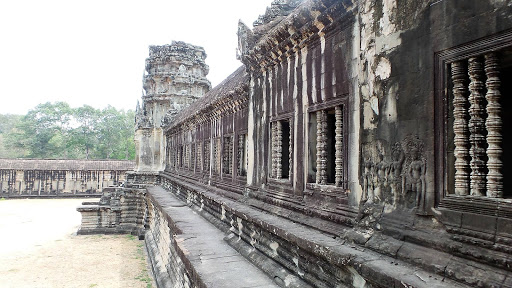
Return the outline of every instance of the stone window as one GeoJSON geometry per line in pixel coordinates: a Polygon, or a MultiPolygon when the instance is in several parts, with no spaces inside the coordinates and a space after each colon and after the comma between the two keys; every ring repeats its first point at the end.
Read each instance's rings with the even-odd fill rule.
{"type": "Polygon", "coordinates": [[[290,130],[290,120],[280,120],[278,121],[273,121],[271,124],[271,164],[272,164],[270,177],[276,179],[286,179],[290,178],[290,171],[292,155],[291,143],[293,143],[291,138],[292,134],[290,130]]]}
{"type": "Polygon", "coordinates": [[[179,145],[178,150],[178,165],[179,167],[183,167],[183,151],[184,153],[183,149],[183,145],[179,145]]]}
{"type": "Polygon", "coordinates": [[[248,141],[247,134],[239,134],[238,137],[237,161],[237,175],[240,176],[246,176],[247,174],[247,169],[248,163],[247,159],[248,147],[248,141]]]}
{"type": "Polygon", "coordinates": [[[458,59],[448,64],[447,82],[446,86],[449,95],[447,128],[448,138],[447,156],[448,166],[448,194],[454,194],[460,196],[483,196],[495,198],[512,198],[512,192],[505,190],[509,181],[506,176],[508,175],[508,163],[512,163],[511,154],[502,148],[512,143],[512,137],[507,133],[503,133],[503,129],[512,117],[502,111],[502,107],[509,107],[510,97],[502,97],[512,93],[512,72],[512,47],[508,47],[475,54],[463,59],[458,59]]]}
{"type": "Polygon", "coordinates": [[[233,136],[226,136],[224,137],[223,138],[223,173],[226,174],[232,174],[233,154],[233,136]]]}
{"type": "Polygon", "coordinates": [[[343,125],[344,121],[342,104],[331,108],[318,110],[309,114],[309,129],[308,178],[308,182],[323,185],[331,185],[342,186],[344,181],[344,173],[343,169],[344,163],[344,142],[343,125]]]}

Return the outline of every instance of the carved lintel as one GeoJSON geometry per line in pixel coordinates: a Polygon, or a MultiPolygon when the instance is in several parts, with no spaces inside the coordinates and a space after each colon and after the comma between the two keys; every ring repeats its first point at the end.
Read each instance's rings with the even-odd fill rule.
{"type": "Polygon", "coordinates": [[[468,73],[470,78],[470,82],[469,86],[470,94],[469,100],[470,104],[469,112],[470,116],[469,125],[471,147],[470,152],[471,159],[470,164],[471,170],[470,179],[471,195],[482,196],[486,194],[486,175],[487,169],[485,160],[486,154],[485,119],[486,113],[485,108],[484,87],[484,73],[481,59],[477,57],[473,57],[468,59],[468,73]]]}
{"type": "Polygon", "coordinates": [[[487,102],[487,118],[485,123],[487,130],[487,154],[488,158],[487,165],[488,170],[487,179],[487,197],[503,197],[503,175],[501,171],[503,164],[501,158],[503,153],[502,146],[502,129],[503,125],[501,117],[501,110],[500,99],[501,95],[500,91],[499,64],[497,55],[494,53],[489,53],[485,55],[485,70],[487,78],[486,84],[487,88],[486,98],[487,102]]]}
{"type": "Polygon", "coordinates": [[[341,106],[336,106],[335,109],[335,186],[342,186],[343,180],[343,113],[341,106]]]}
{"type": "Polygon", "coordinates": [[[467,98],[468,92],[466,84],[467,75],[463,61],[459,61],[451,64],[451,70],[453,86],[453,104],[454,108],[453,112],[454,116],[453,128],[454,134],[454,143],[455,147],[454,151],[455,161],[455,194],[460,195],[469,195],[469,133],[467,120],[468,116],[467,110],[468,102],[467,98]]]}

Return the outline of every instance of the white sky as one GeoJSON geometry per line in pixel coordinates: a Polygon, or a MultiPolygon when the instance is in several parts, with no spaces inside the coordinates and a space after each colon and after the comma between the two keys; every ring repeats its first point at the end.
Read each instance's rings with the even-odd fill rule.
{"type": "Polygon", "coordinates": [[[73,108],[86,104],[101,109],[109,104],[119,109],[135,109],[136,103],[142,94],[142,78],[149,45],[161,45],[177,40],[204,47],[208,56],[206,62],[210,67],[208,78],[214,87],[242,64],[236,60],[237,34],[237,23],[241,18],[249,27],[273,0],[90,0],[86,1],[68,0],[10,0],[0,2],[0,114],[24,114],[39,103],[61,101],[67,101],[73,108]]]}

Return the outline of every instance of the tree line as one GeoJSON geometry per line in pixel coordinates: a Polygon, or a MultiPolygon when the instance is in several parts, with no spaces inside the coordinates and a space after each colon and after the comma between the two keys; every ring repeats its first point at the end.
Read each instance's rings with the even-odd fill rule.
{"type": "Polygon", "coordinates": [[[135,156],[135,147],[133,139],[134,133],[134,122],[135,112],[131,110],[125,111],[109,106],[103,109],[97,109],[87,105],[73,109],[65,102],[49,103],[39,104],[25,115],[0,115],[0,158],[34,158],[57,159],[120,159],[133,160],[135,156]]]}

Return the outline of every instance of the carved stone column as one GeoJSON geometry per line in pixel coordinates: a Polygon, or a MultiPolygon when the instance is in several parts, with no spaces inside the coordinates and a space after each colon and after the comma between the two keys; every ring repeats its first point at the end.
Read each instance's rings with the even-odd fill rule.
{"type": "Polygon", "coordinates": [[[222,171],[224,174],[228,174],[229,172],[229,137],[223,137],[223,141],[222,162],[222,171]]]}
{"type": "Polygon", "coordinates": [[[341,106],[336,106],[335,109],[335,185],[339,187],[342,186],[343,180],[343,113],[341,106]]]}
{"type": "Polygon", "coordinates": [[[276,147],[276,160],[275,158],[276,164],[276,179],[281,179],[282,177],[282,136],[283,132],[282,127],[282,122],[280,121],[276,121],[276,139],[275,143],[276,147]]]}
{"type": "Polygon", "coordinates": [[[487,118],[486,123],[487,133],[487,145],[488,143],[487,154],[488,158],[487,165],[488,170],[487,179],[487,197],[503,197],[503,176],[501,170],[503,166],[501,158],[503,152],[502,147],[502,125],[500,99],[501,95],[499,90],[500,86],[499,69],[499,64],[498,59],[495,53],[490,53],[485,56],[485,70],[487,78],[486,84],[487,88],[486,101],[487,99],[487,118]]]}
{"type": "Polygon", "coordinates": [[[471,57],[468,62],[468,69],[470,80],[469,88],[470,92],[470,98],[469,96],[470,106],[469,110],[470,118],[469,124],[470,138],[470,142],[471,146],[470,151],[471,160],[470,164],[471,170],[470,179],[471,191],[471,195],[481,196],[486,194],[486,169],[487,169],[485,161],[486,154],[485,121],[485,100],[483,90],[485,89],[483,79],[484,75],[483,66],[481,60],[476,57],[471,57]]]}
{"type": "Polygon", "coordinates": [[[196,143],[197,158],[197,162],[196,166],[198,171],[200,171],[204,170],[203,166],[203,158],[204,156],[202,147],[202,143],[200,141],[196,143]]]}
{"type": "Polygon", "coordinates": [[[454,116],[453,128],[454,134],[454,143],[455,147],[454,151],[455,161],[455,195],[469,195],[469,133],[467,120],[468,116],[466,107],[468,106],[467,96],[468,92],[466,84],[467,75],[462,61],[451,63],[451,70],[453,86],[453,104],[454,108],[453,112],[454,116]]]}
{"type": "Polygon", "coordinates": [[[238,135],[238,140],[237,159],[237,175],[239,176],[243,176],[243,162],[244,144],[244,134],[240,134],[242,135],[238,135]]]}
{"type": "Polygon", "coordinates": [[[293,127],[293,121],[289,121],[289,170],[288,168],[289,177],[290,181],[293,181],[293,148],[294,150],[293,141],[294,130],[293,127]]]}
{"type": "Polygon", "coordinates": [[[191,170],[195,172],[196,154],[196,147],[194,143],[192,143],[191,146],[191,170]]]}
{"type": "Polygon", "coordinates": [[[271,176],[272,178],[276,178],[277,174],[277,125],[274,121],[271,125],[271,149],[272,147],[271,156],[272,165],[271,172],[271,176]]]}
{"type": "Polygon", "coordinates": [[[323,185],[327,184],[326,164],[327,160],[326,158],[327,150],[326,152],[327,144],[326,134],[327,126],[327,114],[325,110],[321,110],[316,112],[317,118],[317,165],[316,182],[323,185]]]}
{"type": "Polygon", "coordinates": [[[228,174],[232,175],[233,171],[233,137],[235,136],[229,136],[228,139],[228,174]]]}
{"type": "Polygon", "coordinates": [[[203,169],[207,172],[209,172],[210,168],[210,159],[211,147],[210,140],[205,140],[204,143],[204,156],[203,169]]]}

